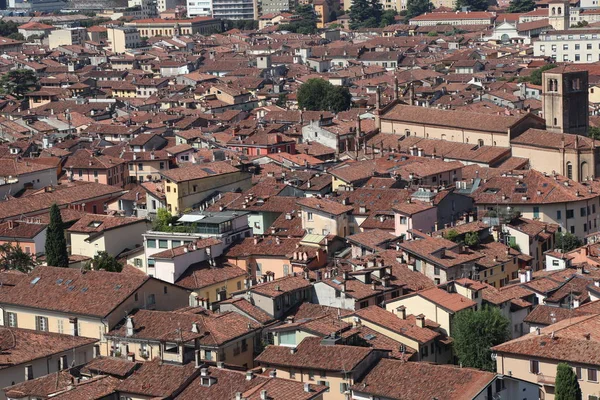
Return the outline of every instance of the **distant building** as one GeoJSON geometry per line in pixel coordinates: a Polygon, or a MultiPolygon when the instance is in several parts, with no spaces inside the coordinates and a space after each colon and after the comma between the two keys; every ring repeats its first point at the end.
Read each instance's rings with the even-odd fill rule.
{"type": "Polygon", "coordinates": [[[212,15],[214,19],[233,20],[258,20],[258,7],[257,0],[212,0],[212,15]]]}

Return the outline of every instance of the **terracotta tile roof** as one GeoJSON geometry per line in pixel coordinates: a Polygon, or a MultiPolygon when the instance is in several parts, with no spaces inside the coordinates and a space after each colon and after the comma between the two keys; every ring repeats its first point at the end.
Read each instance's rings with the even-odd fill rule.
{"type": "Polygon", "coordinates": [[[0,327],[0,347],[3,351],[0,355],[0,369],[8,368],[14,366],[30,362],[37,359],[48,357],[66,351],[95,343],[97,339],[61,334],[36,331],[32,330],[13,328],[0,327]]]}
{"type": "Polygon", "coordinates": [[[572,150],[576,149],[581,150],[589,150],[600,145],[600,141],[589,138],[579,135],[557,133],[539,129],[531,128],[516,137],[511,139],[511,145],[527,145],[542,148],[559,149],[564,148],[567,150],[572,150]]]}
{"type": "Polygon", "coordinates": [[[285,277],[280,278],[267,282],[258,284],[251,287],[249,291],[268,297],[275,298],[283,295],[287,293],[299,290],[307,289],[311,287],[311,284],[308,280],[301,276],[290,275],[285,277]]]}
{"type": "Polygon", "coordinates": [[[88,271],[83,273],[77,269],[38,266],[30,273],[28,278],[20,281],[9,291],[0,293],[0,303],[18,305],[23,307],[57,311],[71,314],[88,315],[99,317],[105,317],[127,298],[133,295],[134,291],[151,278],[142,275],[124,274],[102,271],[88,271]]]}
{"type": "Polygon", "coordinates": [[[483,300],[489,303],[498,305],[502,303],[518,299],[524,299],[532,297],[535,294],[529,289],[519,284],[506,286],[498,289],[486,284],[486,287],[483,291],[482,296],[483,300]]]}
{"type": "Polygon", "coordinates": [[[38,397],[45,398],[50,395],[65,389],[73,383],[73,376],[70,370],[64,370],[46,375],[27,381],[21,382],[3,389],[7,397],[13,398],[38,397]]]}
{"type": "Polygon", "coordinates": [[[226,282],[233,279],[247,276],[247,273],[242,268],[226,263],[221,263],[217,262],[218,266],[212,267],[206,262],[193,264],[189,267],[181,277],[177,280],[176,284],[185,288],[192,290],[196,290],[219,283],[226,282]]]}
{"type": "Polygon", "coordinates": [[[456,366],[444,365],[438,365],[422,362],[404,362],[396,360],[381,359],[377,365],[359,382],[352,387],[354,391],[388,399],[401,400],[427,400],[431,399],[458,400],[475,398],[481,392],[494,380],[496,374],[469,368],[460,368],[456,366]]]}
{"type": "Polygon", "coordinates": [[[524,118],[524,116],[509,116],[487,115],[483,120],[480,113],[474,113],[458,111],[439,110],[434,108],[425,108],[417,106],[395,105],[381,116],[381,119],[402,121],[426,125],[433,125],[457,128],[478,131],[494,132],[507,134],[509,129],[524,118]]]}
{"type": "Polygon", "coordinates": [[[48,226],[45,224],[35,223],[31,223],[20,221],[9,221],[11,222],[0,223],[0,238],[19,239],[32,239],[44,230],[48,226]]]}
{"type": "Polygon", "coordinates": [[[178,182],[182,182],[191,180],[204,178],[217,175],[238,172],[239,170],[226,161],[219,161],[217,162],[213,162],[209,164],[193,164],[182,166],[178,168],[162,172],[162,174],[166,179],[178,182]]]}
{"type": "Polygon", "coordinates": [[[530,312],[524,320],[527,324],[543,325],[547,326],[560,321],[587,313],[581,311],[579,309],[570,309],[539,304],[530,312]]]}
{"type": "MultiPolygon", "coordinates": [[[[193,340],[198,340],[200,344],[210,346],[220,346],[230,341],[253,332],[261,325],[246,317],[234,312],[227,312],[219,314],[214,314],[207,312],[200,313],[184,312],[171,312],[144,310],[140,310],[131,315],[134,326],[134,333],[130,338],[141,340],[168,341],[187,342],[193,340]],[[197,324],[197,332],[192,331],[193,324],[197,324]]],[[[109,332],[107,336],[111,337],[122,338],[126,337],[126,328],[124,324],[109,332]]]]}
{"type": "Polygon", "coordinates": [[[329,199],[321,199],[314,197],[307,197],[309,198],[304,198],[297,201],[300,206],[309,208],[315,210],[335,215],[339,215],[351,211],[353,207],[344,205],[329,199]]]}
{"type": "Polygon", "coordinates": [[[69,156],[65,162],[65,168],[82,169],[105,169],[112,168],[125,162],[122,159],[105,155],[95,155],[92,151],[85,149],[78,149],[73,155],[69,156]]]}
{"type": "Polygon", "coordinates": [[[411,254],[428,260],[444,268],[451,267],[469,262],[473,262],[483,257],[483,255],[465,248],[461,253],[455,243],[442,238],[436,238],[426,237],[421,239],[405,242],[400,244],[401,248],[411,254]]]}
{"type": "Polygon", "coordinates": [[[148,221],[142,218],[110,216],[98,214],[88,214],[84,216],[67,230],[70,232],[81,233],[99,233],[108,231],[114,229],[133,224],[141,223],[145,223],[148,221]]]}
{"type": "MultiPolygon", "coordinates": [[[[428,300],[443,308],[455,313],[465,309],[474,308],[477,303],[457,293],[450,293],[445,290],[443,290],[436,287],[428,289],[409,295],[411,297],[416,295],[428,300]]],[[[393,300],[399,300],[403,298],[401,297],[393,300]]]]}
{"type": "Polygon", "coordinates": [[[101,376],[82,381],[71,389],[65,392],[52,397],[53,399],[62,400],[71,400],[86,399],[93,400],[97,399],[100,400],[116,393],[116,388],[122,382],[118,379],[110,376],[101,376]]]}
{"type": "Polygon", "coordinates": [[[367,231],[348,236],[346,238],[349,242],[361,246],[369,247],[371,249],[385,249],[388,243],[397,238],[388,231],[379,230],[375,229],[367,231]]]}
{"type": "Polygon", "coordinates": [[[268,236],[264,238],[246,238],[241,242],[231,247],[224,255],[228,258],[241,258],[264,255],[269,256],[277,256],[285,258],[289,258],[298,248],[301,238],[281,238],[272,236],[268,236]]]}
{"type": "Polygon", "coordinates": [[[128,376],[136,369],[140,366],[140,362],[133,362],[122,358],[104,357],[96,357],[80,369],[83,373],[95,375],[108,375],[120,378],[124,378],[128,376]]]}
{"type": "Polygon", "coordinates": [[[258,307],[252,304],[244,298],[230,298],[219,303],[222,304],[230,304],[232,305],[246,315],[258,322],[262,324],[266,324],[273,321],[273,317],[268,314],[258,307]]]}
{"type": "Polygon", "coordinates": [[[330,371],[341,371],[348,372],[353,370],[372,353],[373,349],[361,347],[340,345],[321,345],[321,338],[317,337],[307,337],[296,347],[296,351],[292,353],[289,347],[277,346],[270,345],[254,360],[262,365],[275,366],[281,366],[305,369],[310,369],[330,371]]]}
{"type": "Polygon", "coordinates": [[[79,183],[59,185],[55,186],[52,191],[35,194],[15,199],[10,199],[3,202],[0,211],[0,220],[18,216],[45,212],[55,203],[61,206],[65,206],[69,204],[78,204],[96,198],[108,196],[116,196],[122,193],[121,189],[111,186],[90,182],[77,182],[79,183]]]}
{"type": "Polygon", "coordinates": [[[162,364],[158,358],[151,361],[143,363],[140,369],[119,384],[117,390],[122,393],[135,394],[151,397],[158,397],[162,398],[171,396],[183,386],[192,377],[200,373],[199,369],[195,367],[195,363],[189,363],[185,365],[178,365],[163,363],[162,364]]]}
{"type": "Polygon", "coordinates": [[[544,239],[546,239],[553,235],[558,229],[558,224],[545,223],[538,220],[532,220],[521,217],[517,219],[510,222],[508,226],[517,230],[524,233],[533,238],[539,236],[544,239]]]}
{"type": "Polygon", "coordinates": [[[400,335],[411,339],[421,343],[427,343],[442,335],[428,328],[421,328],[416,325],[416,320],[413,315],[413,318],[402,319],[394,314],[378,306],[370,306],[356,311],[352,315],[375,324],[383,328],[400,335]]]}
{"type": "Polygon", "coordinates": [[[590,314],[566,319],[541,329],[539,335],[535,332],[507,342],[492,348],[497,353],[536,357],[564,362],[570,362],[600,366],[600,338],[598,334],[600,330],[600,315],[590,314]]]}

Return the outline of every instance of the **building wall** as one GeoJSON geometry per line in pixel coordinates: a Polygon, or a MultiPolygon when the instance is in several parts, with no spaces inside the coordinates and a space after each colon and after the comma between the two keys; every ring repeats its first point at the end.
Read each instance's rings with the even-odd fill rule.
{"type": "MultiPolygon", "coordinates": [[[[32,366],[33,374],[33,379],[41,377],[59,371],[59,362],[62,356],[66,356],[67,360],[67,365],[80,365],[88,362],[93,359],[93,349],[94,345],[90,344],[56,354],[48,358],[41,358],[25,363],[2,369],[0,376],[0,387],[4,388],[8,386],[14,385],[25,381],[25,366],[32,366]]],[[[0,390],[0,400],[6,399],[5,392],[0,390]]]]}
{"type": "Polygon", "coordinates": [[[414,314],[415,315],[424,314],[426,318],[431,320],[439,324],[444,333],[450,336],[451,334],[451,320],[452,316],[448,311],[441,308],[435,304],[419,296],[415,295],[409,297],[405,297],[386,303],[386,310],[387,310],[396,314],[396,309],[401,306],[406,307],[406,315],[414,314]]]}
{"type": "Polygon", "coordinates": [[[215,191],[232,191],[240,188],[243,190],[248,189],[251,185],[251,175],[245,172],[240,171],[235,173],[224,174],[178,183],[167,180],[163,181],[165,188],[166,201],[168,210],[174,214],[182,213],[185,209],[190,208],[202,201],[209,195],[215,191]]]}
{"type": "Polygon", "coordinates": [[[419,230],[425,233],[432,232],[435,228],[435,224],[437,220],[437,211],[435,207],[431,208],[409,216],[403,215],[397,212],[395,214],[395,236],[407,235],[407,231],[412,229],[419,230]],[[406,218],[406,223],[401,223],[403,217],[406,218]]]}
{"type": "Polygon", "coordinates": [[[535,57],[550,57],[558,62],[568,61],[569,62],[579,63],[596,62],[600,60],[600,38],[597,33],[579,34],[576,30],[571,34],[557,36],[551,32],[540,35],[539,40],[533,42],[535,57]]]}
{"type": "Polygon", "coordinates": [[[82,233],[70,232],[71,240],[71,254],[77,254],[87,256],[92,258],[101,251],[106,251],[109,255],[114,256],[118,255],[126,248],[132,249],[143,244],[143,239],[142,235],[149,228],[149,224],[143,221],[138,223],[128,225],[108,231],[89,242],[85,240],[91,236],[86,233],[82,233]]]}
{"type": "Polygon", "coordinates": [[[345,213],[337,216],[311,209],[302,209],[302,227],[308,231],[308,233],[312,233],[320,235],[326,235],[333,234],[344,237],[348,234],[348,217],[345,213]],[[312,213],[312,219],[309,219],[309,213],[312,213]]]}
{"type": "Polygon", "coordinates": [[[0,198],[4,198],[8,195],[13,195],[23,189],[26,184],[30,184],[35,189],[40,189],[49,186],[57,181],[57,168],[51,168],[46,170],[30,173],[22,174],[16,177],[17,181],[14,183],[0,185],[0,198]]]}

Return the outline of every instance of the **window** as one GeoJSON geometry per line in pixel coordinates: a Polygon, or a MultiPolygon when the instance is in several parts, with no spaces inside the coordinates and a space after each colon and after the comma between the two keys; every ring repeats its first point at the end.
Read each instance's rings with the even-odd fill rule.
{"type": "Polygon", "coordinates": [[[290,369],[289,373],[290,377],[290,379],[295,379],[295,371],[291,369],[290,369]]]}
{"type": "Polygon", "coordinates": [[[163,288],[163,293],[166,294],[167,294],[168,290],[168,288],[169,287],[165,286],[163,288]]]}
{"type": "Polygon", "coordinates": [[[280,332],[279,335],[279,344],[282,345],[295,346],[296,342],[295,337],[295,331],[290,331],[292,332],[280,332]]]}
{"type": "Polygon", "coordinates": [[[47,317],[37,316],[36,317],[36,330],[40,331],[44,331],[44,332],[48,331],[48,321],[47,317]]]}
{"type": "Polygon", "coordinates": [[[587,373],[588,371],[588,381],[597,382],[597,369],[593,368],[588,368],[587,373]]]}
{"type": "Polygon", "coordinates": [[[205,350],[204,353],[204,359],[208,361],[212,361],[212,352],[207,350],[205,350]]]}
{"type": "Polygon", "coordinates": [[[585,207],[581,207],[580,211],[580,215],[581,217],[585,217],[586,215],[586,209],[585,207]]]}
{"type": "Polygon", "coordinates": [[[561,210],[557,210],[557,217],[556,217],[559,222],[562,218],[562,214],[561,210]]]}
{"type": "Polygon", "coordinates": [[[361,302],[360,302],[359,306],[360,308],[364,308],[368,307],[369,303],[368,305],[368,301],[363,301],[361,302]]]}
{"type": "Polygon", "coordinates": [[[596,208],[595,204],[592,204],[592,213],[596,213],[596,208]]]}
{"type": "Polygon", "coordinates": [[[576,375],[578,380],[581,380],[582,378],[582,371],[581,367],[576,367],[575,369],[576,375]]]}
{"type": "Polygon", "coordinates": [[[434,266],[434,275],[440,275],[440,268],[436,266],[434,266]]]}
{"type": "Polygon", "coordinates": [[[25,367],[25,379],[26,381],[34,379],[33,378],[33,367],[30,365],[26,366],[25,367]]]}
{"type": "Polygon", "coordinates": [[[16,313],[8,312],[7,315],[7,322],[9,327],[18,327],[17,316],[17,314],[16,313]]]}
{"type": "Polygon", "coordinates": [[[570,209],[572,210],[566,210],[566,217],[567,219],[571,219],[574,218],[574,210],[570,209]]]}
{"type": "Polygon", "coordinates": [[[168,248],[168,240],[159,240],[159,248],[164,249],[168,248]]]}
{"type": "Polygon", "coordinates": [[[313,221],[313,213],[311,212],[307,212],[307,220],[309,221],[313,221]]]}
{"type": "Polygon", "coordinates": [[[150,294],[149,296],[148,294],[147,301],[147,305],[154,305],[155,303],[155,296],[154,294],[150,294]]]}
{"type": "Polygon", "coordinates": [[[308,372],[308,379],[310,380],[314,380],[314,371],[310,370],[308,372]]]}
{"type": "Polygon", "coordinates": [[[343,382],[341,383],[340,384],[340,393],[346,393],[348,389],[348,384],[344,382],[343,382]]]}
{"type": "Polygon", "coordinates": [[[539,361],[535,360],[530,360],[530,372],[534,374],[539,374],[539,361]]]}
{"type": "Polygon", "coordinates": [[[534,206],[533,209],[533,217],[537,219],[539,219],[540,215],[539,217],[539,208],[538,206],[534,206]]]}
{"type": "Polygon", "coordinates": [[[572,162],[567,162],[567,177],[570,179],[574,178],[573,177],[573,167],[571,163],[572,162]]]}
{"type": "Polygon", "coordinates": [[[57,330],[60,334],[64,333],[64,324],[62,319],[58,319],[57,322],[57,330]]]}
{"type": "Polygon", "coordinates": [[[320,372],[320,377],[322,378],[326,378],[326,371],[322,370],[320,372]]]}
{"type": "Polygon", "coordinates": [[[571,226],[570,228],[570,232],[573,234],[575,234],[575,226],[571,226]]]}
{"type": "Polygon", "coordinates": [[[147,240],[147,248],[156,248],[156,240],[154,239],[151,239],[147,240]]]}

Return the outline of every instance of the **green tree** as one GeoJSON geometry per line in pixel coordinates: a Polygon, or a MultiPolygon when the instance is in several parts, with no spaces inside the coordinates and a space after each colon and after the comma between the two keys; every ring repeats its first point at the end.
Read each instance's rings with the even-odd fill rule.
{"type": "Polygon", "coordinates": [[[394,10],[384,10],[382,14],[380,23],[380,27],[384,27],[395,24],[396,22],[395,18],[397,14],[398,13],[394,10]]]}
{"type": "Polygon", "coordinates": [[[535,6],[536,5],[534,0],[511,0],[507,11],[510,13],[525,13],[534,10],[535,6]]]}
{"type": "Polygon", "coordinates": [[[588,133],[589,137],[595,139],[600,139],[600,127],[590,127],[588,133]]]}
{"type": "Polygon", "coordinates": [[[573,234],[568,232],[564,233],[557,233],[556,238],[555,248],[563,250],[564,252],[568,252],[578,248],[582,246],[583,244],[581,240],[573,234]]]}
{"type": "Polygon", "coordinates": [[[383,11],[382,4],[376,0],[354,0],[349,10],[350,22],[350,28],[352,29],[369,28],[378,27],[381,22],[383,11]]]}
{"type": "Polygon", "coordinates": [[[18,33],[18,24],[12,21],[6,21],[0,20],[0,36],[7,37],[14,33],[18,33]]]}
{"type": "Polygon", "coordinates": [[[325,97],[326,105],[326,109],[335,113],[338,113],[349,109],[351,104],[352,97],[347,87],[337,86],[331,85],[327,92],[326,99],[325,97]]]}
{"type": "Polygon", "coordinates": [[[280,93],[275,103],[278,106],[284,108],[288,107],[287,106],[288,97],[286,93],[280,93]]]}
{"type": "Polygon", "coordinates": [[[433,5],[430,0],[407,0],[406,18],[407,20],[416,17],[432,10],[433,10],[433,5]]]}
{"type": "Polygon", "coordinates": [[[426,34],[430,37],[434,37],[438,36],[438,33],[435,31],[431,31],[426,34]]]}
{"type": "Polygon", "coordinates": [[[317,21],[316,16],[313,9],[311,5],[298,5],[295,10],[295,14],[300,17],[298,21],[295,21],[289,24],[280,25],[278,30],[286,31],[290,31],[295,33],[304,34],[311,34],[317,32],[317,21]]]}
{"type": "Polygon", "coordinates": [[[9,35],[8,38],[15,40],[21,41],[25,41],[27,39],[20,33],[16,32],[9,35]]]}
{"type": "Polygon", "coordinates": [[[496,371],[496,366],[491,357],[491,347],[502,343],[506,341],[510,338],[509,327],[510,329],[510,321],[502,314],[498,308],[487,306],[477,311],[469,310],[461,311],[455,315],[452,327],[452,336],[454,340],[454,351],[459,361],[463,367],[468,367],[481,369],[489,371],[496,371]]]}
{"type": "Polygon", "coordinates": [[[542,73],[547,70],[549,70],[556,67],[556,64],[547,64],[533,71],[528,77],[524,77],[519,80],[522,82],[529,82],[535,85],[541,85],[542,83],[542,73]]]}
{"type": "Polygon", "coordinates": [[[68,256],[66,239],[64,233],[64,227],[61,215],[60,210],[56,204],[53,204],[50,209],[50,221],[46,233],[45,252],[47,265],[59,267],[68,267],[69,261],[68,256]]]}
{"type": "Polygon", "coordinates": [[[100,251],[95,255],[93,259],[87,262],[84,269],[99,271],[97,270],[102,270],[110,272],[121,272],[123,267],[121,263],[119,262],[113,257],[104,251],[100,251]]]}
{"type": "Polygon", "coordinates": [[[474,247],[478,246],[480,241],[477,232],[469,232],[465,234],[465,245],[469,246],[470,247],[474,247]]]}
{"type": "Polygon", "coordinates": [[[176,219],[168,212],[166,208],[159,208],[157,211],[157,215],[153,222],[152,229],[156,231],[166,232],[170,232],[174,229],[172,226],[176,219]]]}
{"type": "Polygon", "coordinates": [[[0,246],[0,262],[4,268],[11,270],[16,270],[27,273],[34,269],[38,264],[32,255],[24,252],[17,242],[16,246],[11,243],[7,243],[0,246]]]}
{"type": "Polygon", "coordinates": [[[339,112],[349,109],[351,104],[351,96],[347,88],[344,87],[334,86],[330,83],[320,78],[310,79],[300,86],[297,92],[297,98],[300,108],[313,111],[326,111],[339,112]]]}
{"type": "Polygon", "coordinates": [[[455,229],[451,229],[445,234],[445,238],[448,240],[455,242],[457,241],[459,235],[457,231],[455,229]]]}
{"type": "Polygon", "coordinates": [[[486,0],[457,0],[456,5],[456,10],[460,10],[464,7],[468,8],[470,12],[471,11],[485,11],[487,10],[489,6],[489,2],[486,0]]]}
{"type": "Polygon", "coordinates": [[[26,93],[38,84],[38,78],[34,71],[25,69],[18,69],[16,70],[12,70],[5,74],[4,73],[0,79],[0,93],[5,94],[12,95],[18,98],[22,98],[25,93],[26,93]]]}
{"type": "Polygon", "coordinates": [[[572,367],[565,363],[559,363],[557,367],[557,371],[555,383],[555,400],[582,400],[582,392],[576,375],[572,367]]]}

